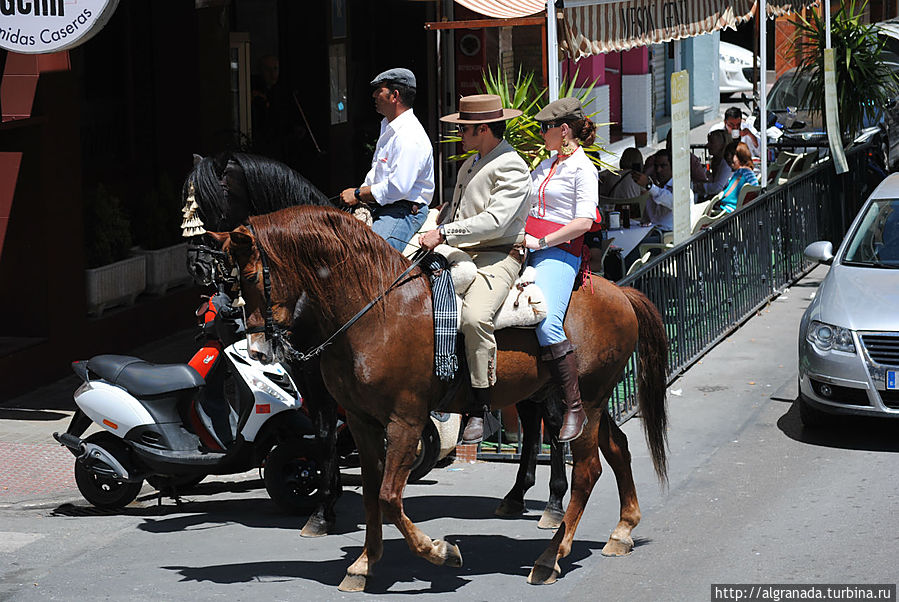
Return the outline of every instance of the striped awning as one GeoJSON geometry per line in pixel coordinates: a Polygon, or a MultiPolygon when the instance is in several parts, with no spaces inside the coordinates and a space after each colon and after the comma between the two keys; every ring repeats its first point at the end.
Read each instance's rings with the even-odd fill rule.
{"type": "MultiPolygon", "coordinates": [[[[735,28],[738,24],[751,18],[756,9],[756,0],[629,0],[618,2],[606,2],[566,8],[560,24],[560,52],[575,60],[586,56],[707,34],[725,28],[735,28]]],[[[780,16],[813,4],[817,0],[779,0],[767,3],[768,16],[780,16]]]]}
{"type": "Polygon", "coordinates": [[[457,3],[477,13],[496,18],[518,18],[536,14],[546,9],[546,0],[456,0],[457,3]]]}

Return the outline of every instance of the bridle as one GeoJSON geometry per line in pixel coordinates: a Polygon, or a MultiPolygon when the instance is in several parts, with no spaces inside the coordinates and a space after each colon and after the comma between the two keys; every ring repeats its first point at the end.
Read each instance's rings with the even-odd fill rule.
{"type": "Polygon", "coordinates": [[[280,350],[291,362],[302,363],[312,360],[322,353],[336,338],[347,330],[376,304],[418,265],[430,253],[424,249],[420,249],[415,252],[411,265],[405,270],[382,292],[376,297],[370,301],[358,312],[322,343],[308,351],[302,352],[293,347],[290,341],[290,330],[275,322],[273,315],[273,306],[271,292],[271,272],[267,254],[259,243],[259,239],[252,224],[247,224],[255,240],[255,245],[260,257],[262,268],[263,289],[265,300],[265,306],[263,310],[264,326],[247,328],[247,334],[264,333],[266,339],[271,341],[273,353],[280,350]]]}

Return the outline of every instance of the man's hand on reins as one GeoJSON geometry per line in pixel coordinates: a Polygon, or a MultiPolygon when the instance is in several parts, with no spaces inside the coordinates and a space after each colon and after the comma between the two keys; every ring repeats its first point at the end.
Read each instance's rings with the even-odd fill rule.
{"type": "Polygon", "coordinates": [[[428,250],[433,250],[438,245],[445,241],[445,238],[440,228],[431,230],[424,233],[419,236],[419,246],[428,250]]]}

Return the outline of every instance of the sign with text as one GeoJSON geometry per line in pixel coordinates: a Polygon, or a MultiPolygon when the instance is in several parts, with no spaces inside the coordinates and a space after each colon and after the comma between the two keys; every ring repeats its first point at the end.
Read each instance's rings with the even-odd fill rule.
{"type": "Polygon", "coordinates": [[[28,54],[54,53],[74,47],[88,40],[102,28],[113,14],[118,4],[118,0],[0,0],[0,47],[12,52],[28,54]]]}
{"type": "Polygon", "coordinates": [[[673,179],[673,228],[675,245],[691,235],[690,216],[692,200],[690,190],[690,149],[689,142],[690,120],[689,72],[685,70],[671,74],[671,159],[673,179]]]}
{"type": "Polygon", "coordinates": [[[837,174],[842,174],[849,170],[842,143],[838,112],[838,104],[836,86],[836,79],[833,48],[824,50],[824,86],[826,126],[831,153],[834,160],[835,169],[837,174]]]}

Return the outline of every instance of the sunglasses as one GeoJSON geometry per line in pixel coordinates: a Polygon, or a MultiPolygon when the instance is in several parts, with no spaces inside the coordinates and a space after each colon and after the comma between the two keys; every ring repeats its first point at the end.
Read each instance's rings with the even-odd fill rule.
{"type": "Polygon", "coordinates": [[[540,122],[540,129],[541,133],[545,133],[549,130],[556,127],[560,127],[564,122],[540,122]]]}
{"type": "Polygon", "coordinates": [[[457,125],[458,133],[461,135],[465,133],[469,127],[471,127],[475,129],[478,127],[478,124],[459,124],[457,125]]]}

